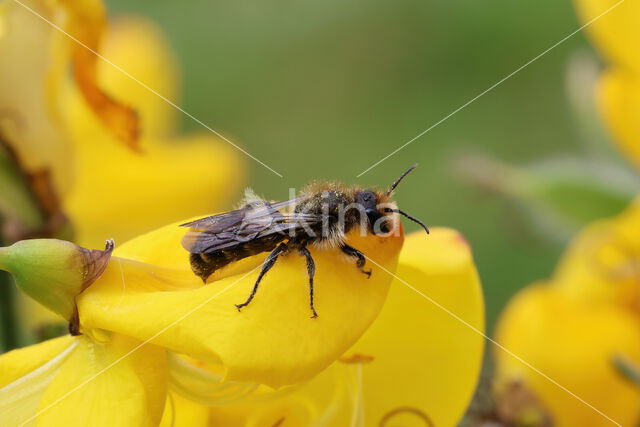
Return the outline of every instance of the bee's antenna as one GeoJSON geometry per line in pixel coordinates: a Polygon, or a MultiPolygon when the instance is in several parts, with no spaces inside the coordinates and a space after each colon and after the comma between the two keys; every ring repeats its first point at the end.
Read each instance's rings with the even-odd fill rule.
{"type": "MultiPolygon", "coordinates": [[[[427,234],[431,233],[430,232],[429,228],[421,221],[418,219],[399,209],[385,208],[385,212],[391,212],[398,213],[404,216],[410,220],[418,224],[422,227],[423,227],[427,234]]],[[[411,169],[404,174],[406,175],[411,169]]]]}
{"type": "Polygon", "coordinates": [[[393,192],[398,185],[403,179],[405,177],[413,170],[418,166],[418,164],[414,164],[397,179],[396,179],[390,187],[386,194],[389,195],[393,192]]]}

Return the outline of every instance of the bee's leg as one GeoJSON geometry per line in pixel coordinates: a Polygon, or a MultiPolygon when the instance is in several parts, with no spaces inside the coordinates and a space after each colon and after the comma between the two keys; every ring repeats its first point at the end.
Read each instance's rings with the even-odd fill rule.
{"type": "Polygon", "coordinates": [[[318,315],[314,307],[314,283],[315,267],[315,263],[309,251],[305,246],[301,246],[298,250],[300,254],[306,258],[307,268],[309,280],[309,289],[310,307],[312,314],[311,318],[317,318],[318,315]]]}
{"type": "Polygon", "coordinates": [[[288,249],[287,245],[285,243],[281,243],[272,251],[270,253],[263,264],[261,270],[255,283],[251,293],[245,302],[241,304],[236,304],[236,307],[239,311],[250,303],[254,297],[257,291],[260,282],[265,274],[272,268],[276,261],[279,256],[288,249]]]}
{"type": "Polygon", "coordinates": [[[367,270],[364,269],[364,264],[365,266],[366,259],[363,253],[356,249],[342,242],[341,250],[346,254],[356,259],[356,265],[358,269],[369,277],[371,276],[372,271],[371,269],[367,270]]]}

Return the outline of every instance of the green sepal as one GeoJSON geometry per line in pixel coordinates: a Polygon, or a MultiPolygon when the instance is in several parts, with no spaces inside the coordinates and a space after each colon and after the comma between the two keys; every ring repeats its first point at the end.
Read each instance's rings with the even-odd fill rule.
{"type": "Polygon", "coordinates": [[[108,241],[105,250],[89,250],[67,241],[52,239],[35,239],[20,241],[8,247],[0,248],[0,269],[8,271],[12,275],[17,286],[32,298],[51,310],[59,314],[67,321],[72,321],[77,316],[75,298],[98,278],[104,271],[110,259],[114,246],[113,241],[108,241]]]}

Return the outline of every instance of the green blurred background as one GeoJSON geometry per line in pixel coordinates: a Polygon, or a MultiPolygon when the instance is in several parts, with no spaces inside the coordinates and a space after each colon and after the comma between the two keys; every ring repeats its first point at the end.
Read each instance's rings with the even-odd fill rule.
{"type": "MultiPolygon", "coordinates": [[[[526,0],[516,2],[463,0],[305,1],[170,1],[114,0],[106,1],[110,14],[139,13],[156,21],[166,32],[183,67],[183,95],[181,103],[185,110],[246,148],[249,152],[285,176],[281,179],[249,158],[250,186],[269,199],[287,198],[289,187],[299,188],[312,179],[338,179],[350,183],[385,186],[415,161],[421,165],[396,194],[401,207],[433,226],[449,226],[461,230],[473,246],[486,294],[488,320],[490,327],[511,294],[528,283],[549,276],[561,252],[565,238],[550,239],[502,199],[488,196],[462,179],[454,160],[468,152],[481,152],[510,163],[520,164],[557,155],[579,155],[588,149],[567,93],[567,68],[576,52],[592,52],[582,32],[577,34],[362,177],[355,176],[581,26],[570,1],[526,0]]],[[[183,115],[183,129],[202,130],[201,126],[183,115]]],[[[407,224],[408,231],[418,227],[407,224]]]]}

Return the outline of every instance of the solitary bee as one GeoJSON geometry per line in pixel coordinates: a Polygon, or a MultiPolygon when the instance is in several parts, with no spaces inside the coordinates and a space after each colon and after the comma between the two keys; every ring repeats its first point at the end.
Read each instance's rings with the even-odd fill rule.
{"type": "Polygon", "coordinates": [[[399,209],[392,200],[393,192],[403,178],[418,165],[414,165],[405,172],[385,191],[379,191],[328,183],[315,183],[306,188],[295,198],[282,202],[271,202],[255,198],[249,200],[239,209],[190,222],[182,225],[191,228],[182,239],[182,246],[190,252],[190,261],[193,272],[205,281],[213,272],[241,259],[265,252],[270,252],[263,264],[253,288],[245,302],[236,305],[238,311],[251,303],[265,274],[273,267],[279,257],[295,251],[306,259],[309,282],[309,295],[312,318],[318,317],[314,305],[314,285],[315,263],[307,247],[311,245],[327,249],[338,249],[354,259],[355,265],[361,272],[369,277],[372,271],[365,268],[366,258],[363,253],[345,243],[345,234],[359,226],[363,233],[383,235],[391,232],[393,221],[391,215],[396,212],[419,224],[429,233],[427,226],[417,219],[399,209]]]}

